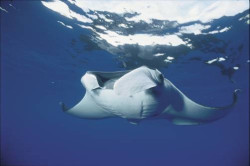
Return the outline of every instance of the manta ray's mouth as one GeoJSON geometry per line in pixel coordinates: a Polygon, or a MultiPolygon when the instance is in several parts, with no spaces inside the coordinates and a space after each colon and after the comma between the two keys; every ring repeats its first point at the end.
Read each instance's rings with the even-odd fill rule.
{"type": "Polygon", "coordinates": [[[114,89],[114,85],[117,80],[125,74],[128,72],[121,72],[113,74],[112,72],[112,74],[107,72],[89,72],[92,74],[96,77],[97,83],[98,81],[99,86],[105,89],[114,89]]]}
{"type": "Polygon", "coordinates": [[[108,80],[105,82],[104,83],[103,87],[106,89],[114,89],[114,85],[117,79],[118,81],[118,79],[117,77],[116,79],[112,79],[108,80]]]}
{"type": "Polygon", "coordinates": [[[101,74],[95,74],[96,77],[98,82],[99,86],[106,89],[113,89],[114,87],[114,85],[115,81],[119,78],[109,78],[105,77],[101,74]]]}

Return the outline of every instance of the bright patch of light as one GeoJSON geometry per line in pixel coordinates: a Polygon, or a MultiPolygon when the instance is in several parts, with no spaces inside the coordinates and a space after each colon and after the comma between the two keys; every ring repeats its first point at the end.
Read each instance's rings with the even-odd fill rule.
{"type": "Polygon", "coordinates": [[[249,18],[249,14],[248,14],[245,16],[240,18],[239,21],[249,18]]]}
{"type": "Polygon", "coordinates": [[[76,2],[72,0],[68,0],[68,2],[70,2],[72,4],[76,4],[76,2]]]}
{"type": "Polygon", "coordinates": [[[96,25],[95,27],[96,27],[103,30],[107,30],[105,27],[100,25],[96,25]]]}
{"type": "Polygon", "coordinates": [[[88,14],[89,17],[93,19],[98,19],[98,17],[96,15],[88,14]]]}
{"type": "Polygon", "coordinates": [[[197,23],[192,25],[186,26],[184,26],[180,28],[179,32],[181,33],[192,34],[192,33],[196,35],[202,34],[202,33],[201,31],[205,29],[207,29],[211,27],[210,25],[205,25],[197,24],[197,23]]]}
{"type": "Polygon", "coordinates": [[[8,13],[8,11],[1,7],[0,6],[0,10],[4,11],[4,12],[8,13]]]}
{"type": "Polygon", "coordinates": [[[8,5],[10,6],[15,9],[17,9],[11,4],[8,5]]]}
{"type": "Polygon", "coordinates": [[[217,30],[215,30],[208,33],[209,34],[215,34],[220,32],[217,30]]]}
{"type": "Polygon", "coordinates": [[[70,29],[73,29],[73,27],[69,25],[65,25],[63,22],[59,21],[57,21],[57,22],[66,27],[70,29]]]}
{"type": "Polygon", "coordinates": [[[115,32],[111,31],[105,31],[106,34],[101,33],[97,33],[101,38],[105,40],[109,43],[114,46],[117,46],[127,44],[137,44],[143,46],[151,45],[155,45],[157,44],[161,45],[178,46],[183,44],[184,45],[186,44],[183,40],[176,35],[175,35],[155,36],[146,34],[139,34],[124,36],[126,35],[120,35],[115,32]]]}
{"type": "Polygon", "coordinates": [[[75,11],[70,10],[68,6],[64,2],[60,1],[54,1],[50,2],[42,1],[42,4],[46,7],[66,17],[71,19],[75,19],[81,22],[86,23],[90,23],[94,22],[90,19],[84,16],[74,12],[75,11]]]}
{"type": "Polygon", "coordinates": [[[157,57],[159,56],[163,56],[165,54],[163,53],[158,53],[156,54],[153,55],[157,57]]]}
{"type": "Polygon", "coordinates": [[[100,18],[101,18],[107,22],[113,22],[113,20],[106,18],[105,15],[101,14],[98,14],[100,18]]]}
{"type": "Polygon", "coordinates": [[[221,57],[218,59],[219,62],[227,60],[225,58],[221,57]]]}
{"type": "Polygon", "coordinates": [[[192,49],[193,47],[193,45],[189,43],[186,43],[186,46],[192,49]]]}
{"type": "Polygon", "coordinates": [[[227,31],[231,29],[231,27],[226,27],[220,30],[215,30],[207,33],[209,34],[213,34],[222,33],[227,31]]]}
{"type": "Polygon", "coordinates": [[[228,31],[228,30],[232,28],[230,27],[226,27],[224,28],[219,31],[220,33],[228,31]]]}
{"type": "Polygon", "coordinates": [[[126,20],[129,21],[137,22],[137,23],[141,21],[145,21],[146,23],[151,24],[152,22],[152,18],[143,17],[142,15],[138,15],[130,18],[125,17],[126,20]]]}
{"type": "Polygon", "coordinates": [[[205,63],[210,64],[211,64],[217,61],[220,62],[227,60],[226,59],[222,57],[218,57],[220,58],[217,58],[210,60],[205,63]]]}
{"type": "Polygon", "coordinates": [[[175,57],[168,56],[167,59],[169,60],[173,60],[174,58],[175,57]]]}
{"type": "Polygon", "coordinates": [[[120,27],[127,28],[129,27],[125,24],[119,24],[118,26],[120,27]]]}
{"type": "Polygon", "coordinates": [[[219,59],[217,58],[215,59],[213,59],[205,63],[211,64],[217,61],[219,59]]]}
{"type": "Polygon", "coordinates": [[[77,1],[72,0],[68,0],[70,3],[75,5],[79,7],[86,12],[89,12],[89,9],[87,7],[83,6],[79,6],[79,2],[77,1]]]}
{"type": "Polygon", "coordinates": [[[174,57],[169,56],[163,61],[167,63],[172,63],[172,60],[174,60],[174,57]]]}
{"type": "Polygon", "coordinates": [[[248,14],[245,16],[240,18],[239,21],[246,20],[246,19],[248,20],[244,22],[247,24],[249,24],[250,22],[249,17],[250,19],[250,15],[248,14]]]}
{"type": "Polygon", "coordinates": [[[236,66],[232,68],[235,70],[238,70],[240,68],[236,66]]]}
{"type": "Polygon", "coordinates": [[[134,17],[128,19],[139,22],[138,21],[142,20],[147,22],[151,22],[151,19],[168,20],[173,21],[177,21],[180,23],[182,23],[199,20],[203,22],[208,22],[214,19],[219,18],[223,16],[233,16],[248,9],[249,9],[249,0],[235,0],[225,1],[227,0],[219,1],[199,1],[195,0],[183,1],[114,1],[114,0],[102,2],[103,1],[94,1],[76,0],[76,5],[82,8],[88,8],[92,10],[105,11],[121,14],[128,12],[136,12],[140,14],[134,17]]]}
{"type": "Polygon", "coordinates": [[[96,32],[96,30],[89,26],[82,25],[80,24],[76,24],[82,28],[87,29],[89,29],[95,32],[96,32]]]}
{"type": "Polygon", "coordinates": [[[166,59],[165,58],[164,62],[169,63],[171,63],[173,61],[166,59]]]}

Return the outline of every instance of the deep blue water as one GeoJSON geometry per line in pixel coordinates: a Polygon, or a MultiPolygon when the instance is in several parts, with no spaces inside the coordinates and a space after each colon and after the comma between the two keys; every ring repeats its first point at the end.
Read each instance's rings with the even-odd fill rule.
{"type": "MultiPolygon", "coordinates": [[[[70,25],[74,20],[70,20],[49,10],[39,2],[32,1],[14,2],[3,1],[1,5],[8,13],[1,11],[1,140],[1,165],[12,166],[95,166],[99,165],[132,166],[179,166],[184,165],[201,166],[247,166],[249,161],[249,64],[245,61],[249,59],[249,24],[240,25],[234,17],[218,19],[214,24],[231,24],[237,28],[218,37],[224,40],[230,40],[231,49],[233,53],[229,53],[230,49],[224,52],[234,55],[234,60],[225,67],[237,65],[241,67],[231,75],[224,74],[220,65],[209,66],[198,60],[191,60],[185,57],[196,57],[205,54],[200,50],[191,51],[177,62],[165,67],[159,67],[166,77],[170,80],[182,91],[193,100],[205,105],[219,106],[229,104],[232,100],[232,91],[237,88],[242,89],[235,109],[227,116],[215,122],[199,126],[177,126],[166,120],[148,121],[143,122],[139,125],[132,125],[123,119],[87,120],[77,118],[63,113],[59,105],[59,101],[64,101],[67,105],[72,106],[80,100],[85,92],[80,81],[81,76],[88,70],[110,71],[125,70],[115,55],[103,49],[86,49],[87,41],[78,42],[73,48],[71,39],[79,39],[80,34],[89,35],[89,31],[76,26],[72,30],[64,27],[55,21],[60,20],[70,25]],[[233,52],[243,43],[241,52],[233,52]],[[10,6],[9,3],[13,4],[16,9],[10,6]]],[[[216,57],[215,51],[210,54],[216,57]]],[[[133,64],[127,68],[134,68],[133,64]]],[[[143,61],[138,63],[143,65],[143,61]]]]}

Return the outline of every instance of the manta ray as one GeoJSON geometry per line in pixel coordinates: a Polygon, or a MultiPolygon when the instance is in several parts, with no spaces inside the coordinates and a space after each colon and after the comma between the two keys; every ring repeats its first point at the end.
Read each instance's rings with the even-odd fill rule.
{"type": "Polygon", "coordinates": [[[177,125],[197,125],[211,122],[219,119],[225,116],[231,111],[237,100],[237,95],[238,89],[233,92],[233,102],[227,106],[219,107],[210,107],[201,105],[191,100],[179,90],[176,86],[163,76],[161,72],[156,69],[151,69],[145,66],[143,66],[130,71],[106,72],[89,71],[84,74],[81,81],[86,90],[85,95],[81,101],[72,108],[67,109],[64,103],[60,102],[63,112],[82,118],[89,119],[101,119],[115,117],[120,117],[126,119],[133,124],[137,124],[143,120],[152,119],[166,119],[177,125]]]}

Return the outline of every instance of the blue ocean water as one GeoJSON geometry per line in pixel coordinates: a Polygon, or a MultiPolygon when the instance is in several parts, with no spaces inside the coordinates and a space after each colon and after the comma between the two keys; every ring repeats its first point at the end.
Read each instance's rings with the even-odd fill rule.
{"type": "MultiPolygon", "coordinates": [[[[3,1],[0,6],[8,12],[1,10],[1,149],[1,166],[95,166],[104,165],[127,166],[163,166],[167,165],[174,166],[188,165],[197,166],[246,166],[249,162],[249,40],[249,24],[238,20],[248,14],[248,10],[231,17],[222,17],[213,21],[211,25],[211,32],[216,26],[226,27],[230,25],[231,29],[224,33],[205,35],[186,34],[182,36],[190,39],[195,48],[190,50],[183,47],[163,47],[159,46],[159,50],[175,56],[177,60],[168,65],[157,59],[146,59],[135,57],[133,55],[142,49],[137,45],[120,48],[119,53],[110,45],[97,40],[92,32],[76,25],[77,20],[67,18],[47,8],[38,1],[3,1]],[[183,92],[193,100],[199,103],[210,106],[221,106],[226,105],[232,101],[232,91],[238,87],[242,90],[237,104],[232,112],[224,118],[209,124],[197,126],[177,126],[166,120],[146,121],[138,125],[133,125],[122,119],[89,120],[81,119],[63,113],[59,105],[59,101],[64,101],[68,106],[73,106],[84,96],[85,90],[81,84],[80,79],[87,70],[114,71],[132,69],[141,65],[146,65],[150,67],[156,67],[183,92]],[[206,62],[222,55],[229,59],[222,61],[218,61],[210,65],[206,62]],[[74,29],[67,28],[58,23],[58,19],[74,29]],[[132,56],[122,56],[129,52],[132,56]]],[[[143,33],[151,32],[160,35],[167,32],[176,32],[174,28],[153,32],[149,27],[144,29],[143,33]]],[[[143,26],[138,24],[132,30],[125,33],[136,33],[145,26],[143,22],[143,26]]],[[[71,9],[76,11],[80,9],[72,5],[71,9]]],[[[184,25],[191,25],[196,22],[191,22],[184,25]]],[[[153,49],[152,54],[157,52],[153,49]]]]}

